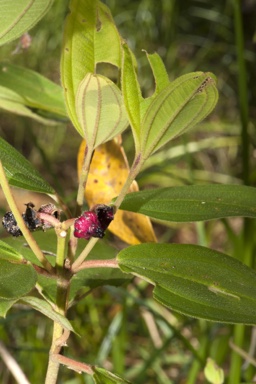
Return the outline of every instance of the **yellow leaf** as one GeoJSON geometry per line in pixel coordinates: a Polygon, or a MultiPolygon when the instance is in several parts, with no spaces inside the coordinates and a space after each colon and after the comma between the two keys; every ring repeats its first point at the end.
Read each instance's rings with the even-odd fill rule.
{"type": "MultiPolygon", "coordinates": [[[[85,192],[85,197],[90,207],[99,204],[109,204],[112,199],[118,195],[127,178],[129,171],[129,167],[122,146],[114,140],[112,140],[99,146],[95,150],[90,169],[85,192]]],[[[129,244],[138,244],[142,242],[155,242],[156,238],[149,218],[143,215],[119,210],[115,215],[115,218],[108,229],[114,234],[129,244]]],[[[78,154],[78,173],[82,172],[81,171],[86,143],[82,140],[78,154]]],[[[137,191],[138,187],[135,181],[130,189],[130,192],[137,191]]]]}

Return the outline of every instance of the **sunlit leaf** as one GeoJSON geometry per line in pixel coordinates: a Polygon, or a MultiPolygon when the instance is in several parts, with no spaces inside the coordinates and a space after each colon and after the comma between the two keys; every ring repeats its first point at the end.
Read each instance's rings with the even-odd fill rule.
{"type": "Polygon", "coordinates": [[[232,185],[211,184],[207,185],[183,186],[150,190],[128,194],[121,205],[121,209],[144,214],[150,217],[162,220],[179,222],[208,220],[235,216],[252,217],[256,218],[256,188],[246,186],[232,185]]]}
{"type": "Polygon", "coordinates": [[[141,150],[144,158],[146,158],[156,151],[173,138],[183,133],[194,126],[206,117],[212,111],[216,104],[218,99],[218,93],[215,85],[215,81],[213,75],[209,73],[195,72],[179,77],[168,86],[161,91],[149,106],[141,124],[141,150]]]}
{"type": "MultiPolygon", "coordinates": [[[[146,51],[147,58],[151,67],[154,76],[155,82],[155,92],[153,96],[153,97],[158,94],[160,93],[160,91],[167,87],[169,85],[170,81],[163,62],[159,55],[157,53],[149,54],[146,51]]],[[[152,100],[152,96],[148,98],[152,100]]]]}
{"type": "Polygon", "coordinates": [[[93,1],[89,0],[72,0],[70,3],[70,13],[67,17],[64,32],[64,37],[61,64],[62,85],[65,91],[65,97],[68,114],[77,131],[84,137],[84,133],[77,119],[75,107],[75,98],[79,84],[83,80],[87,73],[95,73],[97,63],[106,62],[119,67],[121,62],[121,52],[120,37],[114,23],[110,12],[108,8],[98,0],[93,1]]]}
{"type": "Polygon", "coordinates": [[[0,82],[1,86],[0,101],[0,107],[7,109],[7,102],[11,103],[16,103],[16,111],[14,108],[10,111],[20,114],[39,119],[41,118],[43,123],[52,119],[56,120],[66,118],[67,114],[66,113],[62,88],[48,79],[34,71],[8,63],[0,63],[0,82]]]}
{"type": "Polygon", "coordinates": [[[103,143],[110,140],[128,127],[128,121],[126,111],[123,102],[120,90],[114,83],[105,77],[96,74],[88,73],[80,84],[76,96],[76,111],[79,123],[84,133],[83,138],[84,136],[89,147],[94,148],[103,143]]]}
{"type": "Polygon", "coordinates": [[[22,297],[22,303],[24,303],[28,305],[34,309],[40,312],[55,322],[56,322],[63,326],[64,328],[73,332],[75,332],[69,320],[62,315],[54,311],[50,304],[44,300],[31,296],[24,296],[26,297],[22,297]]]}
{"type": "Polygon", "coordinates": [[[154,298],[164,305],[174,310],[190,316],[215,321],[233,323],[256,324],[256,272],[235,259],[216,251],[200,246],[180,244],[142,244],[132,246],[121,251],[118,256],[119,265],[122,270],[139,276],[155,285],[154,292],[154,298]]]}
{"type": "Polygon", "coordinates": [[[52,125],[56,125],[56,121],[55,121],[51,119],[42,117],[42,116],[37,113],[38,111],[31,109],[30,108],[26,106],[26,103],[24,99],[19,95],[15,92],[7,88],[3,87],[0,86],[0,108],[8,112],[16,114],[20,116],[28,117],[33,119],[37,121],[42,124],[52,125]]]}
{"type": "Polygon", "coordinates": [[[123,50],[122,73],[122,91],[126,108],[134,138],[136,148],[139,148],[140,140],[141,114],[141,105],[143,100],[135,69],[135,66],[130,49],[128,48],[127,44],[123,44],[123,50]]]}
{"type": "Polygon", "coordinates": [[[53,0],[18,0],[20,1],[12,0],[0,0],[0,7],[1,11],[0,16],[0,45],[7,43],[19,37],[30,29],[45,15],[53,4],[53,0]]]}
{"type": "Polygon", "coordinates": [[[129,381],[125,380],[118,376],[110,372],[103,368],[95,366],[93,369],[95,373],[92,377],[93,377],[95,383],[98,384],[131,384],[129,381]]]}
{"type": "Polygon", "coordinates": [[[157,54],[150,55],[146,54],[152,69],[156,84],[155,91],[151,97],[143,99],[141,93],[136,72],[136,65],[131,52],[127,45],[123,43],[122,84],[122,89],[124,100],[133,134],[135,143],[136,154],[141,161],[143,161],[169,141],[194,126],[202,120],[212,111],[216,104],[218,97],[218,93],[215,84],[215,77],[210,73],[197,72],[188,74],[180,77],[170,83],[163,62],[157,54]]]}
{"type": "Polygon", "coordinates": [[[28,160],[24,157],[14,148],[4,140],[0,136],[0,160],[1,160],[6,173],[7,178],[10,185],[21,188],[38,192],[54,194],[54,191],[52,188],[39,174],[32,166],[28,160]]]}
{"type": "Polygon", "coordinates": [[[0,282],[1,280],[0,289],[0,298],[10,300],[19,298],[28,293],[34,286],[36,282],[37,278],[36,272],[32,266],[28,264],[24,264],[15,262],[14,261],[10,262],[4,259],[0,259],[0,282]]]}
{"type": "Polygon", "coordinates": [[[219,367],[218,366],[214,360],[210,358],[208,358],[207,361],[207,363],[204,369],[204,373],[207,380],[212,384],[223,384],[225,379],[224,374],[224,370],[219,367]]]}
{"type": "MultiPolygon", "coordinates": [[[[90,167],[90,171],[86,186],[85,195],[87,201],[90,207],[100,203],[105,204],[109,204],[113,198],[118,195],[127,178],[129,171],[128,163],[121,145],[116,141],[112,140],[102,145],[95,150],[93,159],[90,167]]],[[[142,215],[135,214],[130,212],[117,211],[114,219],[109,228],[110,231],[129,244],[137,244],[141,242],[152,242],[156,241],[152,226],[148,218],[142,215]]],[[[80,147],[78,155],[78,173],[80,173],[85,149],[85,141],[83,141],[80,147]]],[[[129,190],[134,191],[138,190],[138,186],[135,182],[129,190]]]]}

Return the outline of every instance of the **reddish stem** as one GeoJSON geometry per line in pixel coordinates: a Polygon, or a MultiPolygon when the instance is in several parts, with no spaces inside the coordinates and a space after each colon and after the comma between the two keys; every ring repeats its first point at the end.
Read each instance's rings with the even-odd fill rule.
{"type": "Polygon", "coordinates": [[[91,268],[100,268],[98,267],[105,268],[119,268],[118,263],[116,259],[110,259],[108,260],[91,260],[85,261],[78,266],[77,268],[73,269],[72,270],[73,273],[76,273],[81,270],[91,268]]]}
{"type": "Polygon", "coordinates": [[[59,354],[52,354],[51,356],[51,360],[56,361],[60,364],[67,366],[67,368],[71,369],[79,373],[84,372],[90,375],[93,375],[94,373],[94,372],[90,366],[84,363],[79,362],[72,359],[59,354]]]}

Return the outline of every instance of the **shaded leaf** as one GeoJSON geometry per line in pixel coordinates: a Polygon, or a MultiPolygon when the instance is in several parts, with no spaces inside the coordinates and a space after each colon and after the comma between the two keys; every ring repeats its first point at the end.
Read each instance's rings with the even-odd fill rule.
{"type": "MultiPolygon", "coordinates": [[[[85,287],[94,288],[105,285],[119,286],[131,280],[132,276],[124,273],[118,268],[90,268],[79,271],[72,279],[71,284],[71,296],[75,294],[79,288],[85,287]]],[[[117,252],[116,248],[110,247],[104,240],[97,243],[86,259],[86,261],[95,260],[100,260],[115,259],[117,252]]],[[[79,242],[78,252],[82,252],[82,246],[85,246],[85,242],[79,242]]]]}
{"type": "Polygon", "coordinates": [[[85,137],[87,143],[90,148],[95,148],[101,144],[113,138],[126,129],[128,125],[128,121],[125,108],[123,102],[121,92],[117,86],[111,81],[105,77],[96,74],[88,73],[79,85],[76,97],[76,112],[80,126],[84,133],[82,137],[85,137]]]}
{"type": "MultiPolygon", "coordinates": [[[[5,101],[14,102],[22,108],[30,111],[31,117],[35,115],[42,119],[45,122],[47,116],[49,124],[49,119],[61,119],[66,118],[67,114],[66,113],[62,88],[48,79],[34,71],[8,63],[0,63],[0,83],[2,87],[1,96],[2,102],[5,101]],[[40,116],[40,113],[45,114],[44,116],[40,116]],[[7,88],[9,91],[5,92],[7,88]]],[[[15,113],[19,113],[18,109],[15,113]]]]}
{"type": "Polygon", "coordinates": [[[4,317],[5,318],[7,313],[12,306],[16,303],[17,299],[13,300],[6,300],[0,299],[0,317],[4,317]]]}
{"type": "MultiPolygon", "coordinates": [[[[93,288],[104,285],[109,285],[118,286],[130,280],[131,276],[123,273],[119,268],[93,268],[80,271],[71,279],[70,299],[73,299],[76,295],[78,290],[83,288],[88,291],[93,288]]],[[[33,233],[33,236],[40,248],[52,265],[55,265],[57,242],[55,230],[51,229],[46,232],[41,231],[33,233]]],[[[22,236],[18,238],[9,237],[5,239],[5,245],[13,248],[17,253],[22,255],[27,260],[36,265],[42,266],[25,241],[22,236]]],[[[111,259],[116,258],[117,250],[109,245],[103,238],[101,241],[96,244],[87,259],[88,260],[96,260],[111,259]]],[[[38,274],[38,283],[42,286],[44,294],[54,303],[56,299],[56,289],[57,287],[55,278],[52,279],[48,277],[38,274]]],[[[77,254],[81,253],[87,243],[84,241],[79,241],[78,244],[77,254]]]]}
{"type": "Polygon", "coordinates": [[[11,260],[15,261],[19,260],[20,261],[24,260],[23,259],[22,255],[18,252],[12,247],[5,242],[0,240],[0,259],[3,259],[11,261],[11,260]]]}
{"type": "Polygon", "coordinates": [[[22,297],[22,303],[24,303],[28,305],[34,309],[40,312],[55,322],[59,323],[64,328],[73,332],[75,332],[69,320],[62,315],[54,311],[50,304],[44,300],[31,296],[25,296],[27,297],[22,297]]]}
{"type": "Polygon", "coordinates": [[[219,322],[252,324],[256,324],[256,275],[255,271],[233,258],[216,251],[201,246],[178,244],[142,244],[132,246],[121,251],[118,256],[119,266],[125,272],[132,273],[154,284],[154,298],[164,305],[174,310],[190,316],[219,322]]]}
{"type": "Polygon", "coordinates": [[[89,71],[91,73],[96,73],[96,64],[100,62],[106,62],[119,67],[121,62],[121,54],[120,37],[108,8],[98,0],[93,1],[89,0],[72,0],[70,3],[70,13],[67,17],[65,25],[63,46],[61,64],[62,84],[65,91],[65,97],[68,114],[74,126],[83,138],[84,133],[77,119],[75,107],[75,98],[77,91],[79,85],[89,71]]]}
{"type": "Polygon", "coordinates": [[[93,377],[95,383],[98,384],[131,384],[130,382],[121,378],[121,377],[114,374],[110,372],[103,368],[95,366],[93,369],[95,373],[92,377],[93,377]]]}
{"type": "Polygon", "coordinates": [[[211,184],[207,185],[184,186],[158,189],[132,193],[127,195],[121,205],[121,209],[144,214],[153,218],[168,221],[174,221],[179,222],[208,220],[235,216],[256,217],[256,188],[246,186],[232,185],[211,184]]]}
{"type": "Polygon", "coordinates": [[[45,15],[53,4],[53,0],[18,0],[20,1],[12,0],[0,0],[0,7],[1,11],[0,20],[0,45],[7,43],[19,37],[30,29],[45,15]]]}
{"type": "Polygon", "coordinates": [[[48,193],[52,194],[55,192],[52,188],[39,174],[32,166],[30,162],[17,151],[9,144],[5,140],[0,137],[0,160],[1,160],[6,173],[6,176],[10,185],[21,188],[37,192],[48,193]]]}
{"type": "Polygon", "coordinates": [[[10,262],[4,259],[0,259],[0,279],[1,283],[0,288],[0,298],[9,300],[12,299],[17,299],[28,293],[35,285],[37,278],[36,272],[32,266],[28,264],[25,264],[10,262]]]}
{"type": "MultiPolygon", "coordinates": [[[[104,204],[109,204],[114,197],[119,194],[127,178],[129,172],[129,168],[122,146],[113,140],[100,146],[95,150],[86,186],[85,195],[87,201],[90,207],[99,203],[104,204]]],[[[141,242],[156,242],[155,236],[149,219],[144,216],[128,212],[123,212],[119,210],[115,215],[115,217],[108,229],[113,233],[129,244],[137,244],[141,242]]],[[[85,149],[85,140],[81,144],[78,155],[78,173],[80,173],[85,149]]],[[[132,191],[138,190],[138,186],[135,182],[130,189],[132,191]]]]}
{"type": "MultiPolygon", "coordinates": [[[[57,243],[56,234],[54,230],[55,229],[51,229],[46,232],[41,231],[33,232],[33,237],[39,246],[39,247],[53,266],[55,262],[57,243]]],[[[41,266],[41,264],[35,255],[26,242],[23,236],[16,238],[11,236],[4,239],[4,243],[9,246],[13,249],[25,259],[32,263],[36,265],[41,266]]]]}

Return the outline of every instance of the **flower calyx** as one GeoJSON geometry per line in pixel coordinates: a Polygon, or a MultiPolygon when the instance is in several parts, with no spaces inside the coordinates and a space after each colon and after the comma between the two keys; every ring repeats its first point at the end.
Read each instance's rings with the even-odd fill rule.
{"type": "Polygon", "coordinates": [[[90,211],[86,211],[79,217],[75,220],[74,227],[74,236],[78,238],[83,238],[88,240],[92,237],[99,238],[103,238],[105,234],[105,231],[111,222],[114,218],[115,211],[113,206],[110,206],[102,204],[95,205],[90,211]]]}

